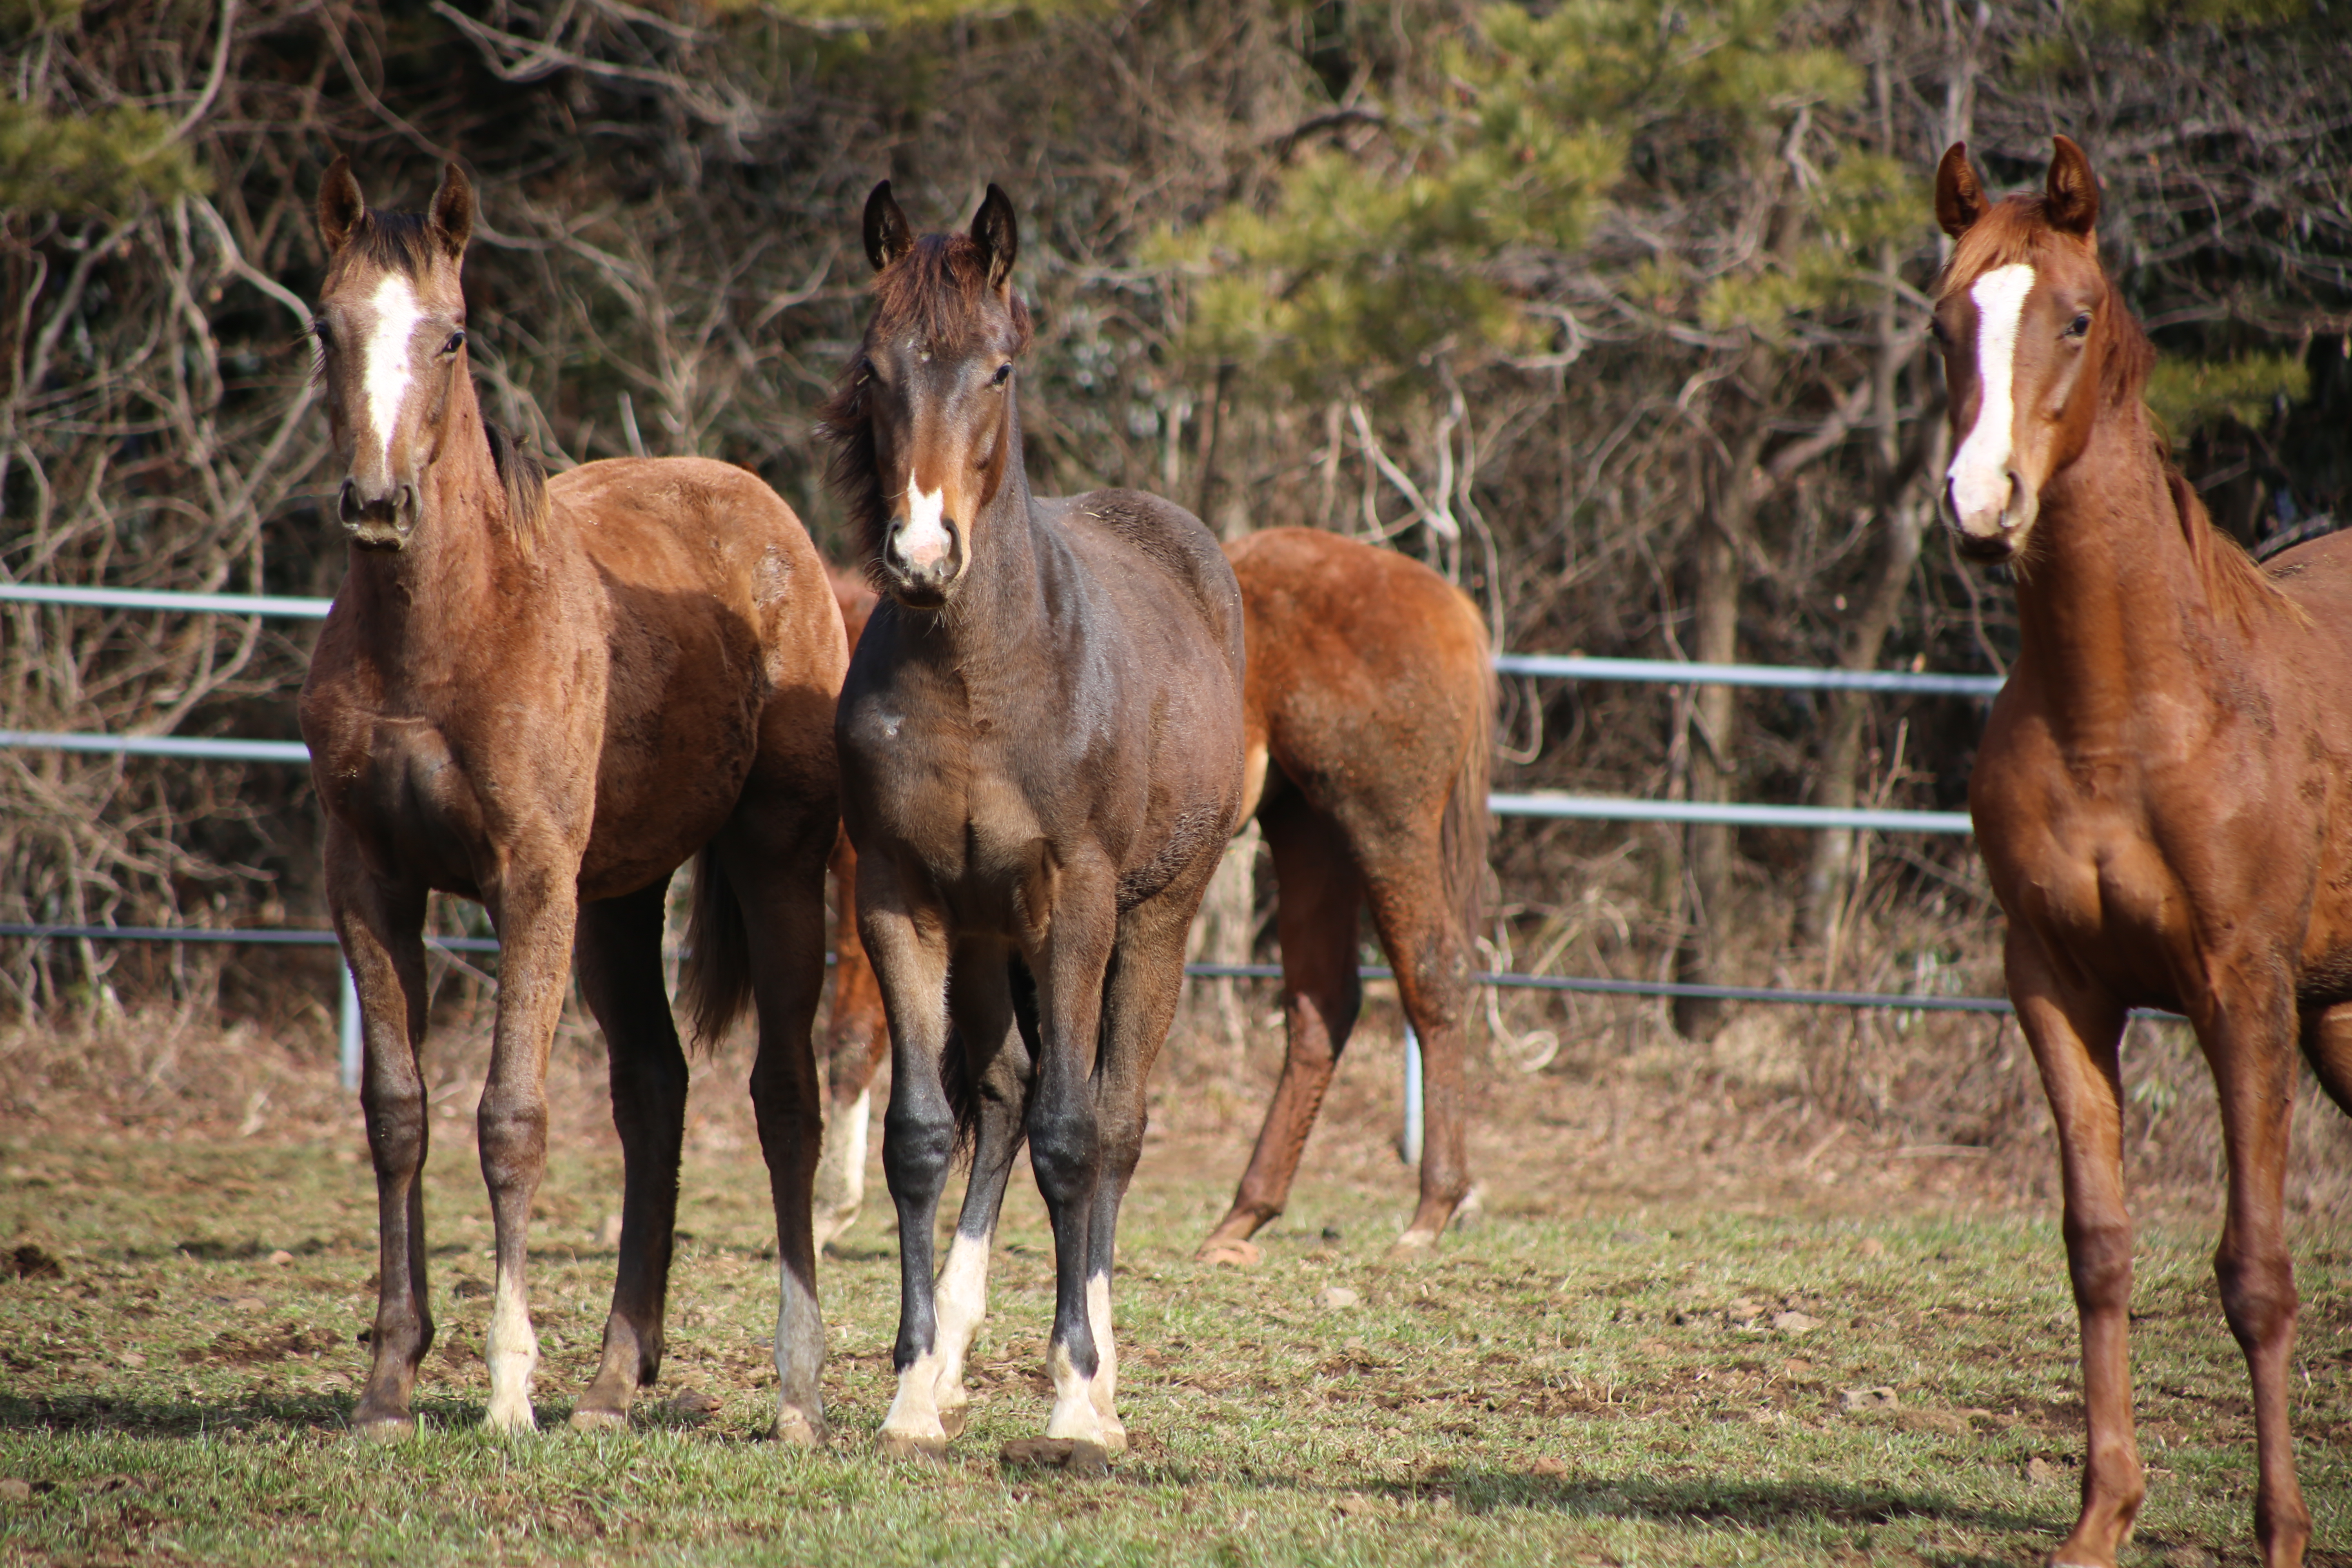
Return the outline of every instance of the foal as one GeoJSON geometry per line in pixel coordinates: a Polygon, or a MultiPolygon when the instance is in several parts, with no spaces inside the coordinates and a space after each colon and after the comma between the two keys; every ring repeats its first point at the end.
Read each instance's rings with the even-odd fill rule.
{"type": "Polygon", "coordinates": [[[2130,1007],[2173,1008],[2191,1020],[2220,1090],[2230,1190],[2216,1263],[2223,1310],[2252,1371],[2259,1464],[2254,1525],[2272,1568],[2301,1562],[2311,1529],[2294,1470],[2286,1386],[2297,1301],[2281,1215],[2297,1043],[2336,1104],[2352,1110],[2352,534],[2326,537],[2258,566],[2212,528],[2192,488],[2167,463],[2141,398],[2154,351],[2105,277],[2096,253],[2097,184],[2081,150],[2060,136],[2043,193],[1988,202],[1959,144],[1938,167],[1936,211],[1957,247],[1938,285],[1934,327],[1945,355],[1955,451],[1948,485],[1959,550],[2015,569],[2021,649],[1990,717],[1970,784],[1971,815],[1991,882],[2010,921],[2005,957],[2010,993],[2039,1066],[2062,1144],[2067,1252],[2082,1330],[2088,1443],[2079,1519],[2053,1561],[2112,1565],[2146,1492],[2133,1430],[2126,1340],[2133,1264],[2122,1177],[2118,1044],[2130,1007]]]}
{"type": "Polygon", "coordinates": [[[859,929],[885,995],[894,1060],[883,1162],[899,1220],[902,1289],[897,1394],[881,1430],[885,1452],[937,1456],[961,1424],[961,1360],[980,1318],[990,1242],[1012,1161],[1025,1135],[1055,1236],[1057,1298],[1047,1360],[1055,1396],[1045,1435],[1073,1442],[1072,1463],[1092,1468],[1126,1445],[1115,1407],[1109,1291],[1116,1217],[1143,1141],[1145,1077],[1173,1018],[1187,930],[1241,809],[1243,631],[1235,577],[1199,520],[1157,498],[1115,489],[1050,500],[1031,496],[1023,463],[1014,363],[1029,335],[1027,310],[1009,288],[1018,239],[1011,204],[992,185],[968,235],[914,237],[885,183],[868,200],[863,236],[877,276],[874,315],[824,418],[835,449],[832,477],[854,517],[869,568],[886,592],[854,654],[836,721],[847,829],[858,853],[859,929]],[[977,1129],[970,1185],[937,1294],[931,1276],[934,1219],[961,1129],[977,1129]]]}
{"type": "Polygon", "coordinates": [[[467,177],[451,163],[425,217],[369,209],[341,158],[327,173],[317,214],[331,259],[314,330],[331,433],[348,469],[336,506],[352,547],[348,574],[316,647],[299,711],[327,819],[328,898],[362,1005],[367,1060],[362,1097],[379,1189],[382,1261],[372,1369],[352,1425],[371,1436],[412,1432],[415,1373],[432,1341],[421,1181],[429,1130],[419,1058],[427,1017],[421,930],[431,889],[479,900],[499,929],[503,959],[494,1043],[477,1125],[496,1225],[496,1286],[486,1351],[491,1429],[531,1428],[530,1380],[538,1354],[523,1283],[527,1222],[546,1160],[545,1064],[576,947],[579,985],[605,1033],[625,1174],[618,1273],[598,1370],[572,1417],[577,1426],[617,1425],[659,1365],[688,1072],[664,990],[660,946],[670,873],[698,852],[685,991],[706,1038],[755,1000],[761,1034],[751,1085],[779,1229],[778,1436],[813,1442],[824,1432],[809,1201],[819,1129],[811,1027],[823,975],[824,860],[836,829],[836,773],[830,716],[847,656],[823,563],[790,508],[748,472],[700,458],[593,462],[551,479],[481,416],[467,365],[460,267],[475,209],[467,177]]]}

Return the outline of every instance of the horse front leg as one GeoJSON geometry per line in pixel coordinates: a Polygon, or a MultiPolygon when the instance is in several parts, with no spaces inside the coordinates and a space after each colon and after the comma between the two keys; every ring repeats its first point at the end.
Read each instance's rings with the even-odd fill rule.
{"type": "Polygon", "coordinates": [[[435,1337],[429,1299],[421,1176],[430,1138],[421,1058],[426,1008],[422,933],[426,900],[422,888],[386,888],[371,876],[349,830],[331,817],[325,855],[331,914],[361,1005],[364,1055],[361,1097],[379,1198],[379,1300],[371,1337],[371,1366],[351,1421],[357,1435],[376,1439],[400,1438],[415,1432],[412,1401],[416,1371],[435,1337]]]}
{"type": "Polygon", "coordinates": [[[1109,1441],[1092,1389],[1101,1363],[1088,1293],[1095,1257],[1092,1234],[1104,1163],[1097,1090],[1097,1051],[1106,979],[1118,928],[1113,877],[1106,870],[1091,876],[1076,867],[1065,866],[1043,942],[1026,957],[1037,983],[1042,1046],[1026,1118],[1033,1169],[1048,1210],[1055,1244],[1056,1300],[1046,1367],[1055,1394],[1045,1435],[1074,1443],[1071,1468],[1100,1473],[1107,1466],[1109,1441]]]}
{"type": "Polygon", "coordinates": [[[577,908],[576,853],[559,867],[530,867],[510,861],[492,910],[501,942],[500,990],[489,1070],[477,1114],[480,1162],[494,1213],[496,1274],[484,1354],[492,1385],[484,1424],[489,1431],[516,1432],[536,1429],[530,1393],[539,1351],[529,1309],[525,1267],[530,1207],[545,1172],[548,1112],[543,1084],[548,1053],[568,987],[577,908]]]}
{"type": "Polygon", "coordinates": [[[2295,1474],[2288,1391],[2298,1300],[2283,1220],[2284,1178],[2288,1157],[2295,1068],[2293,1041],[2295,1025],[2287,986],[2283,982],[2267,995],[2227,998],[2212,1017],[2200,1020],[2200,1037],[2218,1088],[2228,1165],[2228,1206],[2214,1264],[2226,1318],[2247,1362],[2252,1387],[2259,1462],[2254,1528],[2266,1568],[2293,1568],[2303,1562],[2313,1524],[2295,1474]]]}
{"type": "Polygon", "coordinates": [[[2132,1278],[2132,1232],[2124,1195],[2121,1157],[2121,1108],[2117,1051],[2126,1011],[2104,994],[2062,990],[2036,938],[2013,921],[2006,948],[2009,992],[2038,1066],[2059,1136],[2064,1197],[2063,1235],[2080,1327],[2088,1441],[2078,1521],[2050,1560],[2058,1564],[2114,1568],[2117,1549],[2129,1535],[2147,1488],[2134,1431],[2128,1344],[2128,1316],[2132,1278]]]}
{"type": "Polygon", "coordinates": [[[893,1352],[898,1384],[879,1434],[880,1451],[894,1458],[942,1458],[949,1439],[938,1409],[937,1392],[943,1360],[940,1353],[932,1268],[936,1215],[952,1160],[957,1128],[941,1074],[947,1035],[948,933],[943,912],[916,892],[886,857],[868,855],[860,865],[860,929],[882,990],[892,1039],[893,1078],[884,1131],[883,1164],[899,1223],[901,1313],[893,1352]]]}

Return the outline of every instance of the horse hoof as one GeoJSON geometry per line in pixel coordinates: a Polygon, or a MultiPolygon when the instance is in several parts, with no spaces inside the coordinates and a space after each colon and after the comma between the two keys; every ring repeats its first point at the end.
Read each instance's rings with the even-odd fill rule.
{"type": "Polygon", "coordinates": [[[1426,1258],[1433,1253],[1438,1239],[1434,1232],[1413,1230],[1405,1232],[1391,1247],[1388,1256],[1392,1261],[1408,1261],[1426,1258]]]}
{"type": "Polygon", "coordinates": [[[824,1447],[831,1434],[821,1419],[814,1420],[803,1412],[788,1409],[780,1411],[769,1431],[770,1440],[795,1447],[814,1448],[824,1447]]]}
{"type": "Polygon", "coordinates": [[[945,1436],[934,1436],[884,1431],[877,1439],[877,1450],[885,1458],[922,1461],[933,1464],[944,1464],[946,1460],[947,1439],[945,1436]]]}
{"type": "Polygon", "coordinates": [[[965,1406],[958,1405],[940,1409],[939,1419],[947,1437],[951,1440],[961,1436],[965,1432],[967,1422],[967,1412],[965,1406]]]}
{"type": "Polygon", "coordinates": [[[373,1444],[394,1444],[414,1437],[419,1430],[419,1424],[412,1415],[372,1417],[354,1417],[351,1430],[355,1439],[373,1444]]]}
{"type": "Polygon", "coordinates": [[[1254,1266],[1262,1260],[1262,1250],[1254,1243],[1247,1240],[1234,1240],[1205,1243],[1196,1254],[1196,1260],[1209,1265],[1245,1267],[1254,1266]]]}
{"type": "Polygon", "coordinates": [[[574,1430],[584,1431],[625,1430],[628,1424],[626,1411],[604,1407],[585,1407],[576,1408],[569,1419],[569,1424],[574,1430]]]}
{"type": "Polygon", "coordinates": [[[1129,1447],[1129,1436],[1123,1425],[1114,1420],[1106,1420],[1103,1425],[1103,1447],[1108,1455],[1115,1458],[1126,1454],[1129,1447]]]}
{"type": "Polygon", "coordinates": [[[1083,1439],[1045,1438],[1013,1440],[1000,1449],[1000,1463],[1008,1466],[1030,1466],[1057,1468],[1083,1477],[1097,1479],[1108,1477],[1109,1454],[1104,1445],[1083,1439]]]}
{"type": "Polygon", "coordinates": [[[519,1412],[510,1410],[503,1411],[494,1406],[486,1414],[482,1425],[483,1431],[499,1436],[524,1436],[537,1432],[535,1415],[527,1404],[519,1412]]]}

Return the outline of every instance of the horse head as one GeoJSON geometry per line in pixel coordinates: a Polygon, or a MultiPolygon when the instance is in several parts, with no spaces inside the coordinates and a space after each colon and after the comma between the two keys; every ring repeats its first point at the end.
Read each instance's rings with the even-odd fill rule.
{"type": "Polygon", "coordinates": [[[1950,519],[1961,553],[1987,562],[2011,559],[2025,550],[2046,484],[2084,452],[2115,363],[2146,357],[2146,341],[2114,292],[2098,258],[2095,228],[2100,200],[2097,182],[2081,148],[2059,135],[2043,192],[2015,194],[1995,204],[1985,195],[1960,142],[1947,151],[1937,172],[1936,207],[1939,224],[1957,243],[1937,285],[1932,330],[1944,355],[1955,455],[1948,471],[1950,519]]]}
{"type": "Polygon", "coordinates": [[[460,266],[474,220],[475,196],[468,180],[454,163],[447,164],[426,215],[389,213],[366,207],[346,157],[338,157],[324,176],[317,216],[330,261],[312,329],[335,451],[347,466],[336,513],[355,544],[366,549],[398,551],[406,543],[422,513],[421,478],[437,456],[454,388],[469,386],[460,266]]]}
{"type": "Polygon", "coordinates": [[[992,184],[967,233],[915,236],[885,180],[870,194],[864,217],[865,248],[877,272],[875,313],[822,422],[836,447],[833,478],[856,515],[866,552],[892,597],[912,609],[944,607],[971,570],[992,503],[1020,468],[1013,384],[1014,362],[1030,339],[1029,313],[1009,285],[1019,241],[1010,199],[992,184]]]}

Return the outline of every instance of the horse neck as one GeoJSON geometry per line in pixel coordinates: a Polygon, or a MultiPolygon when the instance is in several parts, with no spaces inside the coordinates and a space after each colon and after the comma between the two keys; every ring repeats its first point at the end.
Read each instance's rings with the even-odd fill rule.
{"type": "Polygon", "coordinates": [[[1048,616],[1046,578],[1063,568],[1066,552],[1039,521],[1022,461],[1017,413],[1008,413],[1010,450],[1003,482],[982,510],[986,538],[978,543],[968,580],[959,591],[953,606],[940,616],[941,638],[970,679],[992,670],[1008,672],[1038,648],[1048,616]]]}
{"type": "Polygon", "coordinates": [[[514,622],[518,602],[537,577],[510,516],[506,489],[495,465],[470,374],[461,363],[456,374],[436,455],[420,479],[421,517],[402,550],[391,552],[352,549],[348,580],[355,606],[374,638],[396,651],[403,665],[425,670],[464,660],[476,637],[497,635],[514,622]]]}
{"type": "Polygon", "coordinates": [[[2186,627],[2221,626],[2210,561],[2189,532],[2209,525],[2179,515],[2141,402],[2133,395],[2103,412],[2082,455],[2045,484],[2029,561],[2017,572],[2021,649],[2017,666],[2056,697],[2063,728],[2075,743],[2095,747],[2115,738],[2150,690],[2184,691],[2206,683],[2211,644],[2183,633],[2186,627]]]}

